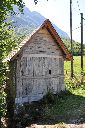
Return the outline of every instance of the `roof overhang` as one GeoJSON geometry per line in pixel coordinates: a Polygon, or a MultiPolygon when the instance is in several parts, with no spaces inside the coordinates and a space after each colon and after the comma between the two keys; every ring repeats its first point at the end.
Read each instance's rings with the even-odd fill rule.
{"type": "Polygon", "coordinates": [[[73,57],[71,53],[69,52],[67,48],[58,34],[49,20],[50,19],[46,19],[40,27],[39,27],[34,31],[33,32],[29,37],[27,36],[19,45],[19,47],[18,47],[10,53],[10,56],[8,60],[11,61],[12,61],[17,58],[17,57],[20,53],[25,45],[31,40],[31,37],[32,39],[34,35],[41,29],[45,27],[51,35],[52,37],[55,41],[63,53],[64,57],[64,60],[68,60],[69,61],[73,59],[73,57]]]}

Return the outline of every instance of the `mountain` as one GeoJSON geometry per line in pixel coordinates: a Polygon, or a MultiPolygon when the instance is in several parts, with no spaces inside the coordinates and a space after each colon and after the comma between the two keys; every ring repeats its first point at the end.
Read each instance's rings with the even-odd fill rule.
{"type": "MultiPolygon", "coordinates": [[[[17,15],[11,15],[9,16],[9,19],[6,20],[10,20],[13,21],[13,24],[12,25],[15,26],[15,31],[18,36],[18,37],[21,37],[21,40],[20,40],[20,38],[19,38],[19,42],[18,43],[20,43],[21,40],[22,40],[22,38],[24,38],[24,36],[26,36],[32,33],[33,30],[35,30],[37,27],[40,26],[46,18],[43,16],[41,14],[35,11],[32,12],[27,7],[24,7],[24,11],[23,11],[23,14],[20,13],[18,9],[17,6],[13,6],[14,10],[17,13],[17,15]]],[[[55,24],[53,24],[54,27],[58,33],[62,37],[62,40],[63,40],[64,44],[67,46],[68,49],[69,49],[69,51],[71,51],[71,45],[70,45],[71,43],[70,43],[70,39],[67,33],[57,27],[55,24]]],[[[80,50],[81,49],[81,46],[80,43],[73,41],[73,55],[80,55],[81,54],[81,50],[80,50]]],[[[84,55],[85,55],[85,45],[84,45],[84,55]]]]}
{"type": "MultiPolygon", "coordinates": [[[[46,18],[39,13],[35,11],[31,12],[27,7],[24,7],[24,9],[23,14],[19,13],[19,11],[17,7],[18,6],[13,6],[14,10],[17,14],[18,15],[11,15],[10,20],[14,21],[13,22],[13,26],[17,26],[15,27],[15,31],[19,36],[23,36],[26,35],[24,36],[28,35],[35,29],[43,23],[43,22],[46,18]]],[[[69,38],[68,34],[62,30],[58,28],[54,23],[53,25],[54,27],[60,36],[65,38],[69,38]]]]}

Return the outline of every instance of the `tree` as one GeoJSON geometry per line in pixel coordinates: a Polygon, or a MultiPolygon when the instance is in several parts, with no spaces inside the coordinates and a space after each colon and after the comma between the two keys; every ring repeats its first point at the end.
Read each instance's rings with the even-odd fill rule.
{"type": "MultiPolygon", "coordinates": [[[[19,40],[19,38],[17,38],[16,34],[15,34],[11,25],[11,23],[7,23],[6,18],[7,20],[7,16],[10,12],[10,14],[15,15],[15,12],[13,10],[13,5],[17,5],[19,8],[20,12],[24,12],[23,11],[24,8],[23,8],[25,4],[24,4],[23,0],[0,0],[0,120],[1,122],[1,118],[5,112],[5,108],[6,104],[5,99],[6,95],[4,91],[4,87],[6,80],[6,71],[8,67],[6,62],[3,61],[7,56],[12,49],[16,46],[16,42],[20,41],[19,40]]],[[[34,3],[37,4],[38,0],[34,0],[34,3]]],[[[1,123],[0,125],[1,127],[1,123]]]]}
{"type": "Polygon", "coordinates": [[[17,41],[18,41],[11,25],[11,23],[7,23],[6,19],[8,14],[8,13],[15,14],[13,10],[13,4],[17,5],[18,6],[20,11],[22,12],[23,11],[24,3],[23,4],[22,0],[0,0],[0,127],[1,125],[1,117],[5,114],[6,110],[5,112],[6,108],[6,98],[5,100],[6,95],[4,91],[6,76],[7,62],[6,64],[3,60],[7,57],[8,53],[12,50],[13,47],[15,47],[17,41]]]}
{"type": "MultiPolygon", "coordinates": [[[[19,8],[20,12],[23,12],[23,8],[25,4],[24,4],[23,0],[0,0],[0,26],[6,18],[6,16],[10,11],[13,15],[13,12],[15,15],[15,12],[13,10],[13,5],[17,5],[19,8]]],[[[38,0],[34,0],[34,3],[37,4],[38,0]]]]}
{"type": "MultiPolygon", "coordinates": [[[[10,26],[12,24],[7,23],[6,21],[8,13],[10,13],[14,15],[15,13],[13,10],[13,5],[17,5],[19,8],[20,12],[24,12],[23,11],[24,8],[23,8],[25,4],[24,4],[23,0],[0,0],[0,84],[1,86],[3,81],[2,77],[4,73],[5,69],[4,71],[4,66],[5,66],[3,62],[3,60],[7,55],[12,48],[15,43],[13,36],[10,35],[14,35],[13,32],[13,31],[10,26]]],[[[38,0],[34,0],[34,3],[37,4],[38,0]]]]}
{"type": "Polygon", "coordinates": [[[22,0],[0,0],[0,13],[1,11],[0,16],[0,26],[6,18],[6,16],[9,12],[13,13],[13,5],[17,5],[18,6],[20,11],[23,11],[24,4],[22,0]]]}
{"type": "Polygon", "coordinates": [[[10,23],[5,23],[5,22],[1,25],[0,32],[0,40],[1,38],[0,43],[0,117],[1,117],[5,114],[6,110],[6,98],[5,100],[6,96],[6,93],[4,91],[6,84],[7,75],[6,72],[8,69],[7,61],[6,63],[4,60],[8,55],[9,53],[17,44],[16,41],[17,43],[19,39],[15,33],[14,34],[13,28],[10,23]]]}

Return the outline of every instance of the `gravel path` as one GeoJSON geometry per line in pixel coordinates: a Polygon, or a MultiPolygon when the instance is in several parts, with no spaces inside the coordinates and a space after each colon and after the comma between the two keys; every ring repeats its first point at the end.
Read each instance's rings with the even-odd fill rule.
{"type": "Polygon", "coordinates": [[[25,127],[28,128],[85,128],[85,124],[76,125],[74,124],[61,124],[49,125],[41,125],[33,124],[29,127],[25,127]]]}

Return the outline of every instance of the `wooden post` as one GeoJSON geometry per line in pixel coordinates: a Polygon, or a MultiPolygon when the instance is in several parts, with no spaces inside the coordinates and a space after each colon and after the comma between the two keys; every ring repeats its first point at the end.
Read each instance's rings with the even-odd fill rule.
{"type": "Polygon", "coordinates": [[[81,13],[81,83],[83,83],[83,13],[81,13]]]}
{"type": "Polygon", "coordinates": [[[83,13],[81,13],[81,76],[83,72],[83,13]]]}
{"type": "MultiPolygon", "coordinates": [[[[73,56],[73,49],[72,36],[72,0],[70,0],[70,32],[71,44],[71,52],[73,56]]],[[[73,58],[71,61],[71,76],[73,79],[73,58]]]]}

